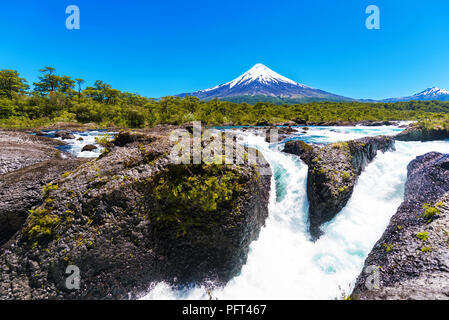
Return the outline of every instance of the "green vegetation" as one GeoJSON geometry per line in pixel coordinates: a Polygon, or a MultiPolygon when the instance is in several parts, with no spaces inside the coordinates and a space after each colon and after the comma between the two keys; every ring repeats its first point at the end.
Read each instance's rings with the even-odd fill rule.
{"type": "Polygon", "coordinates": [[[423,216],[424,219],[428,220],[428,222],[431,222],[435,216],[437,216],[440,212],[441,211],[437,208],[438,204],[434,207],[432,207],[429,203],[425,203],[423,206],[424,211],[423,216]]]}
{"type": "Polygon", "coordinates": [[[299,143],[302,150],[309,152],[313,151],[313,147],[305,142],[301,140],[296,141],[299,143]]]}
{"type": "Polygon", "coordinates": [[[61,220],[58,216],[51,213],[51,208],[45,207],[45,208],[33,210],[30,210],[30,215],[27,224],[23,230],[23,234],[30,240],[35,240],[51,236],[54,232],[56,227],[60,224],[61,220]]]}
{"type": "Polygon", "coordinates": [[[55,185],[50,183],[43,186],[42,191],[42,197],[45,198],[46,198],[49,192],[53,190],[58,190],[59,186],[57,185],[55,185]]]}
{"type": "Polygon", "coordinates": [[[427,232],[419,232],[421,233],[417,233],[416,236],[416,237],[422,241],[427,241],[429,236],[429,233],[427,232]]]}
{"type": "Polygon", "coordinates": [[[350,172],[343,172],[341,175],[342,179],[346,180],[350,178],[352,175],[352,173],[350,172]]]}
{"type": "Polygon", "coordinates": [[[108,134],[104,134],[104,135],[99,137],[95,137],[95,142],[105,148],[109,146],[111,141],[113,140],[113,136],[108,134]]]}
{"type": "Polygon", "coordinates": [[[385,248],[385,252],[389,253],[392,249],[393,251],[394,245],[391,243],[384,243],[383,246],[385,248]]]}
{"type": "MultiPolygon", "coordinates": [[[[101,127],[110,127],[114,126],[134,128],[149,127],[159,124],[180,124],[195,120],[211,125],[233,124],[238,125],[253,125],[263,119],[269,122],[278,123],[296,119],[316,122],[325,121],[398,120],[425,120],[437,119],[444,128],[449,127],[449,102],[431,101],[416,101],[391,103],[333,102],[320,102],[312,101],[291,105],[298,102],[284,100],[250,104],[216,100],[202,101],[194,97],[165,97],[158,100],[144,97],[134,93],[123,92],[102,81],[98,80],[91,86],[84,87],[84,80],[63,75],[58,75],[54,68],[46,67],[41,72],[38,82],[33,83],[33,89],[28,85],[26,79],[20,77],[19,72],[12,70],[0,70],[0,127],[42,127],[59,122],[82,123],[94,123],[101,127]]],[[[426,126],[430,126],[430,122],[423,122],[426,126]]]]}
{"type": "MultiPolygon", "coordinates": [[[[340,149],[349,149],[349,142],[338,142],[331,144],[332,147],[340,149]]],[[[349,141],[352,142],[352,141],[353,140],[349,141]]]]}
{"type": "Polygon", "coordinates": [[[61,218],[57,215],[53,213],[52,203],[56,200],[48,195],[52,192],[59,189],[58,185],[50,183],[42,187],[42,196],[44,200],[43,206],[34,210],[29,210],[30,214],[26,224],[22,231],[25,237],[29,240],[34,242],[33,246],[36,247],[40,239],[44,239],[49,238],[54,235],[56,228],[61,224],[61,218]]]}
{"type": "MultiPolygon", "coordinates": [[[[155,207],[151,210],[151,218],[161,222],[178,224],[179,230],[179,235],[185,235],[189,228],[195,226],[199,220],[208,219],[207,215],[233,214],[238,213],[238,209],[235,203],[242,190],[244,179],[238,171],[234,170],[227,166],[214,164],[206,165],[203,164],[190,166],[184,165],[171,166],[166,170],[150,181],[144,186],[144,190],[149,190],[150,194],[145,197],[155,207]]],[[[217,217],[209,217],[215,220],[217,217]]]]}
{"type": "Polygon", "coordinates": [[[425,247],[427,246],[421,248],[421,250],[422,252],[427,253],[428,253],[432,251],[432,247],[425,247]]]}
{"type": "Polygon", "coordinates": [[[63,179],[68,177],[72,172],[70,171],[66,171],[68,172],[64,172],[61,177],[63,178],[63,179]]]}
{"type": "Polygon", "coordinates": [[[416,126],[423,129],[428,131],[433,130],[440,130],[445,131],[449,130],[449,122],[444,119],[434,119],[432,120],[422,120],[417,123],[416,122],[416,126]]]}

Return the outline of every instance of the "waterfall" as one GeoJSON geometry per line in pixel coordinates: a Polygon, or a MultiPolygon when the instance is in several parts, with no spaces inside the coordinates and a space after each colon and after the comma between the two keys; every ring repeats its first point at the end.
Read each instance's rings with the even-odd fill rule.
{"type": "MultiPolygon", "coordinates": [[[[449,145],[448,141],[432,142],[396,142],[396,152],[379,153],[373,162],[369,164],[359,178],[351,198],[345,208],[332,220],[323,226],[324,235],[317,242],[312,242],[308,233],[307,218],[308,204],[306,190],[307,167],[297,156],[281,153],[283,145],[269,145],[263,138],[247,133],[242,133],[247,144],[255,147],[262,152],[273,170],[272,185],[269,207],[269,215],[258,239],[251,244],[247,262],[242,268],[241,273],[233,279],[223,288],[216,288],[207,294],[205,286],[197,286],[176,291],[165,283],[154,284],[142,299],[209,299],[209,293],[213,298],[222,299],[337,299],[350,293],[357,276],[362,270],[365,258],[384,231],[390,219],[402,201],[408,163],[417,156],[432,151],[449,153],[449,145]]],[[[394,134],[397,128],[367,128],[353,127],[351,128],[314,128],[300,138],[307,141],[325,143],[356,138],[363,136],[383,134],[394,134]]]]}

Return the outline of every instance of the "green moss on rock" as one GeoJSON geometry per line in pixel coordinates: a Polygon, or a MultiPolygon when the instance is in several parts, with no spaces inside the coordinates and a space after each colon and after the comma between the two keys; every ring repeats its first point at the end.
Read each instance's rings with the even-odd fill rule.
{"type": "Polygon", "coordinates": [[[30,215],[26,225],[22,232],[26,236],[28,240],[36,240],[44,238],[48,238],[52,236],[55,232],[57,227],[61,221],[60,217],[52,213],[51,207],[47,207],[34,210],[30,210],[30,215]]]}
{"type": "Polygon", "coordinates": [[[229,166],[212,164],[204,165],[174,165],[165,170],[147,182],[145,186],[146,190],[152,190],[150,197],[154,207],[151,211],[150,218],[160,222],[175,223],[179,225],[181,235],[185,234],[189,228],[197,225],[204,215],[211,214],[217,215],[222,214],[233,214],[238,213],[238,208],[236,205],[236,201],[242,190],[244,179],[240,173],[229,166]]]}

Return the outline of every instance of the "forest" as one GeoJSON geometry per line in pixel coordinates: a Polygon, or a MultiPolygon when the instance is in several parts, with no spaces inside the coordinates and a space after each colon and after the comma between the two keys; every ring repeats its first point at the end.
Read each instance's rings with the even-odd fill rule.
{"type": "Polygon", "coordinates": [[[6,69],[0,70],[0,127],[29,128],[45,127],[59,122],[87,124],[93,123],[100,127],[142,128],[154,126],[158,124],[182,124],[193,120],[202,122],[207,125],[254,125],[262,122],[281,123],[297,119],[316,122],[322,121],[403,120],[449,119],[449,102],[433,101],[414,101],[390,103],[344,102],[310,102],[299,104],[277,104],[272,102],[242,103],[217,100],[204,101],[192,96],[183,97],[171,96],[158,99],[145,97],[138,94],[118,90],[101,80],[97,80],[90,86],[82,79],[58,74],[54,68],[46,67],[40,70],[38,81],[30,85],[26,79],[21,77],[18,71],[6,69]]]}

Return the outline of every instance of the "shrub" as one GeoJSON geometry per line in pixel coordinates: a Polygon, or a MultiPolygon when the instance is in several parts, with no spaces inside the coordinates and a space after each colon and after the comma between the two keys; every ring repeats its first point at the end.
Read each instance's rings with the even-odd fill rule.
{"type": "Polygon", "coordinates": [[[429,233],[427,232],[419,232],[421,233],[417,233],[416,236],[416,237],[422,241],[427,241],[429,236],[429,233]]]}
{"type": "Polygon", "coordinates": [[[432,248],[430,247],[422,247],[421,250],[422,252],[427,253],[431,252],[432,250],[432,248]]]}
{"type": "Polygon", "coordinates": [[[42,188],[42,194],[43,198],[46,198],[48,195],[50,191],[54,190],[58,190],[60,186],[50,183],[46,185],[42,188]]]}
{"type": "Polygon", "coordinates": [[[54,232],[57,227],[61,221],[57,215],[51,213],[51,208],[42,208],[44,209],[30,210],[30,215],[27,224],[23,230],[23,234],[30,240],[34,240],[42,238],[50,237],[54,232]]]}
{"type": "Polygon", "coordinates": [[[424,211],[423,216],[423,218],[427,219],[429,222],[433,220],[434,217],[438,215],[440,211],[439,210],[437,207],[432,207],[430,204],[426,203],[423,206],[424,211]]]}
{"type": "Polygon", "coordinates": [[[394,247],[395,246],[391,243],[384,243],[383,246],[384,247],[386,252],[389,253],[394,247]]]}

